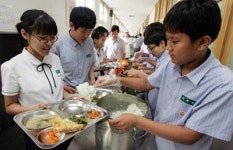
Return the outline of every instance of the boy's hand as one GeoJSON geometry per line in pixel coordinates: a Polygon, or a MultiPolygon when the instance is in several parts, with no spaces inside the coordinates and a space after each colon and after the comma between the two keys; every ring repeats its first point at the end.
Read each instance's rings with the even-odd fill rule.
{"type": "Polygon", "coordinates": [[[94,86],[96,87],[100,87],[109,85],[113,84],[117,82],[117,80],[116,76],[106,75],[108,76],[99,76],[97,80],[98,81],[96,81],[94,86]]]}

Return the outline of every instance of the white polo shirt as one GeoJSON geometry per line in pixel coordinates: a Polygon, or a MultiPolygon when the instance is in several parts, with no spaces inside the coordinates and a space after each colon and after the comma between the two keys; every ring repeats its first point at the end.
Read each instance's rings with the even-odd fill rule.
{"type": "Polygon", "coordinates": [[[54,54],[50,53],[49,55],[44,57],[43,62],[41,62],[27,51],[25,48],[22,53],[14,57],[10,60],[6,62],[1,65],[2,81],[2,94],[4,95],[11,96],[18,95],[19,103],[23,106],[28,106],[36,104],[42,102],[47,103],[51,103],[56,102],[62,100],[63,96],[63,79],[64,75],[59,58],[54,54]],[[37,68],[41,63],[45,63],[50,65],[44,65],[44,71],[42,70],[42,66],[38,67],[39,71],[38,72],[37,68]],[[49,66],[52,65],[49,70],[49,66]],[[51,68],[51,73],[50,71],[51,68]]]}
{"type": "Polygon", "coordinates": [[[119,37],[118,38],[117,40],[113,40],[111,37],[107,39],[105,43],[104,50],[106,54],[107,58],[112,59],[122,59],[123,55],[124,54],[126,53],[125,44],[124,40],[119,37]]]}
{"type": "Polygon", "coordinates": [[[197,132],[203,133],[205,135],[193,145],[186,145],[172,141],[156,136],[156,142],[159,150],[208,150],[212,141],[213,137],[224,140],[230,141],[233,131],[233,75],[231,71],[220,63],[211,53],[207,60],[197,68],[185,76],[180,76],[180,66],[176,65],[169,61],[166,65],[158,68],[153,76],[148,77],[150,84],[159,89],[158,100],[154,115],[154,120],[163,123],[187,127],[197,132]]]}

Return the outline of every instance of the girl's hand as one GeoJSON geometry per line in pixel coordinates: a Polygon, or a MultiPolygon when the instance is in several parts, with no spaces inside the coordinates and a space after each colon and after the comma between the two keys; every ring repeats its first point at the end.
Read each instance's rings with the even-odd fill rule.
{"type": "Polygon", "coordinates": [[[32,109],[48,109],[49,108],[49,104],[43,103],[37,103],[37,104],[32,106],[32,109]]]}

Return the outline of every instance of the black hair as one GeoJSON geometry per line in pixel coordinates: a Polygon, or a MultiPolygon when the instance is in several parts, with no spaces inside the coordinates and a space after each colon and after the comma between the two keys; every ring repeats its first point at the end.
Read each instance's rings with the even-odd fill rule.
{"type": "Polygon", "coordinates": [[[49,16],[46,12],[45,12],[41,10],[32,9],[25,11],[20,18],[20,20],[22,21],[16,24],[16,28],[19,34],[21,35],[21,29],[23,29],[30,35],[33,33],[39,34],[52,35],[57,35],[58,30],[57,27],[57,26],[53,18],[49,16]]]}
{"type": "Polygon", "coordinates": [[[155,45],[159,46],[160,42],[163,41],[164,41],[166,45],[167,43],[166,35],[165,33],[165,29],[162,23],[158,22],[154,22],[156,23],[152,23],[146,27],[144,34],[144,43],[147,45],[151,44],[155,44],[155,45]]]}
{"type": "Polygon", "coordinates": [[[162,23],[158,22],[154,22],[150,24],[145,28],[145,30],[143,34],[144,38],[146,35],[147,34],[151,32],[151,31],[155,29],[159,29],[163,31],[164,32],[166,32],[165,29],[164,25],[162,23]]]}
{"type": "Polygon", "coordinates": [[[219,32],[221,25],[221,14],[220,9],[216,1],[214,0],[182,0],[176,4],[170,9],[165,18],[163,23],[165,27],[168,32],[175,33],[179,32],[187,34],[190,38],[192,42],[193,42],[198,39],[205,35],[209,35],[211,37],[212,41],[213,42],[216,38],[219,32]]]}
{"type": "Polygon", "coordinates": [[[117,25],[112,25],[111,30],[111,32],[117,31],[119,34],[120,29],[119,31],[119,26],[117,25]]]}
{"type": "Polygon", "coordinates": [[[94,12],[94,11],[89,8],[85,7],[81,7],[82,6],[78,7],[74,7],[71,12],[70,15],[70,22],[72,22],[74,26],[75,30],[79,28],[80,27],[82,27],[92,29],[95,27],[96,23],[96,16],[94,12]]]}
{"type": "Polygon", "coordinates": [[[104,37],[104,33],[107,33],[107,37],[109,34],[108,30],[104,27],[102,26],[98,26],[98,27],[94,29],[91,36],[93,40],[96,39],[100,39],[103,35],[104,37]]]}

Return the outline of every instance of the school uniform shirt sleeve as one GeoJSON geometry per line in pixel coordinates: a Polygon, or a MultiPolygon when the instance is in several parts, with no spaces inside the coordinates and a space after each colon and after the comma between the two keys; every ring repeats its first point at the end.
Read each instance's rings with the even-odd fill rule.
{"type": "Polygon", "coordinates": [[[13,72],[15,72],[13,67],[13,63],[10,62],[12,61],[8,61],[6,62],[1,65],[2,81],[2,94],[5,95],[11,96],[16,95],[18,94],[19,88],[20,87],[18,81],[16,74],[13,72]]]}
{"type": "Polygon", "coordinates": [[[190,114],[193,116],[186,120],[186,126],[194,130],[208,135],[213,137],[227,141],[230,141],[233,131],[233,121],[232,117],[233,111],[233,80],[232,73],[228,69],[220,68],[210,72],[212,75],[207,74],[210,78],[205,85],[201,83],[199,88],[201,88],[203,92],[200,95],[200,101],[196,102],[195,106],[190,114]]]}

